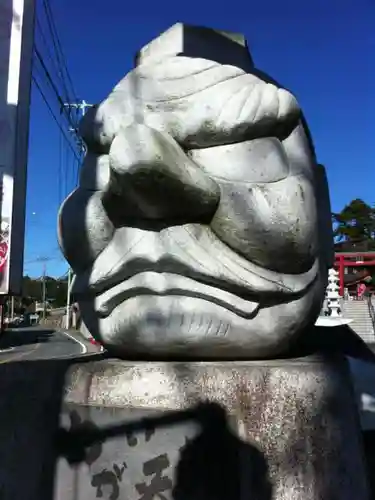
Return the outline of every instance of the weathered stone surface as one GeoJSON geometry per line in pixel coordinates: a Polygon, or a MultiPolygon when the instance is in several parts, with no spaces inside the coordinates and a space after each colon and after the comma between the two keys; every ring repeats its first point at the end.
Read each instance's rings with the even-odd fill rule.
{"type": "Polygon", "coordinates": [[[185,411],[200,401],[210,401],[223,409],[224,413],[213,411],[208,421],[198,412],[185,421],[176,419],[176,423],[114,438],[91,447],[82,466],[72,470],[63,459],[59,464],[55,500],[88,500],[93,498],[134,500],[152,498],[196,500],[202,498],[227,499],[248,498],[262,500],[368,500],[357,415],[347,367],[344,359],[317,357],[266,362],[158,363],[132,363],[108,361],[78,365],[72,369],[66,383],[64,425],[76,427],[85,422],[86,428],[115,424],[148,416],[164,415],[170,410],[185,411]]]}
{"type": "Polygon", "coordinates": [[[375,430],[375,360],[371,362],[366,362],[362,360],[351,358],[353,359],[349,359],[356,397],[357,404],[360,411],[361,427],[365,430],[375,430]]]}
{"type": "Polygon", "coordinates": [[[236,66],[248,71],[254,68],[254,66],[248,49],[246,40],[243,34],[216,30],[203,27],[192,26],[182,23],[177,23],[141,49],[136,57],[136,65],[147,63],[151,61],[159,61],[167,57],[180,55],[187,57],[196,57],[215,61],[224,64],[228,64],[236,66]]]}
{"type": "Polygon", "coordinates": [[[243,36],[177,24],[141,50],[136,68],[124,77],[104,101],[88,111],[81,125],[81,132],[88,147],[79,186],[64,202],[59,214],[59,237],[62,250],[76,274],[74,290],[80,305],[83,321],[92,335],[118,356],[230,359],[272,357],[284,352],[303,330],[314,324],[320,310],[332,255],[331,216],[328,189],[323,167],[318,167],[311,142],[297,101],[292,94],[255,69],[243,36]]]}

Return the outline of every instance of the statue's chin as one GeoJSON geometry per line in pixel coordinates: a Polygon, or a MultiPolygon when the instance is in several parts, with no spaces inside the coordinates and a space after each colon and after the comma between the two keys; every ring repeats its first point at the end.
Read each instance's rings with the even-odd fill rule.
{"type": "Polygon", "coordinates": [[[193,359],[252,359],[279,355],[287,351],[292,341],[306,328],[313,324],[319,312],[322,292],[322,285],[318,279],[304,296],[293,301],[264,308],[257,309],[253,317],[243,317],[223,306],[205,299],[194,297],[163,295],[141,295],[130,298],[121,303],[106,317],[101,317],[95,312],[91,303],[84,301],[80,303],[83,321],[93,336],[100,340],[111,353],[120,357],[135,357],[164,358],[183,357],[193,359]]]}

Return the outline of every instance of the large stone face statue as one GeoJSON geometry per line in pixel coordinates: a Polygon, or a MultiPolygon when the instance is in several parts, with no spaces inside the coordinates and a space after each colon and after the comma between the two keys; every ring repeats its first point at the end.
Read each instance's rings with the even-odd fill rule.
{"type": "Polygon", "coordinates": [[[137,57],[135,69],[125,76],[104,101],[89,111],[82,121],[80,130],[88,149],[82,168],[79,187],[64,201],[59,214],[59,238],[61,247],[76,275],[73,290],[80,305],[83,321],[91,333],[116,355],[129,356],[212,358],[258,358],[279,355],[307,328],[313,325],[321,306],[331,259],[330,209],[324,169],[317,164],[300,108],[294,96],[255,68],[242,36],[177,24],[141,50],[137,57]]]}

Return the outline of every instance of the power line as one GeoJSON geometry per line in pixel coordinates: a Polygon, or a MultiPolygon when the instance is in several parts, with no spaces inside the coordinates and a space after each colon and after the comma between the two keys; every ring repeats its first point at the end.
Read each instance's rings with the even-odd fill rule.
{"type": "MultiPolygon", "coordinates": [[[[47,41],[39,19],[37,16],[36,21],[37,27],[39,32],[42,39],[43,44],[45,47],[48,58],[53,68],[54,73],[58,80],[61,80],[61,83],[64,88],[65,94],[65,99],[66,99],[70,98],[68,96],[69,94],[67,90],[63,76],[59,67],[56,63],[56,59],[54,59],[52,54],[50,50],[50,45],[47,41]]],[[[35,47],[35,42],[34,45],[35,47]]]]}
{"type": "MultiPolygon", "coordinates": [[[[79,112],[89,106],[85,101],[79,102],[68,70],[67,63],[57,31],[50,4],[48,0],[43,0],[44,12],[44,32],[40,19],[37,17],[37,26],[39,35],[39,44],[34,42],[34,72],[32,79],[46,106],[57,126],[59,131],[59,167],[58,177],[59,203],[61,203],[63,196],[67,194],[70,182],[76,186],[84,145],[78,133],[79,112]],[[66,129],[66,123],[73,134],[73,138],[66,129]],[[66,105],[67,102],[79,104],[66,105]],[[72,108],[76,108],[76,112],[72,112],[72,108]],[[55,109],[57,104],[59,112],[55,109]],[[62,185],[65,179],[65,186],[62,185]],[[43,54],[40,49],[44,50],[43,54]]],[[[40,258],[33,262],[43,262],[45,267],[46,262],[56,259],[50,258],[40,258]]]]}
{"type": "MultiPolygon", "coordinates": [[[[50,40],[48,44],[39,19],[37,21],[41,39],[47,50],[47,56],[52,63],[52,70],[50,71],[43,57],[38,45],[34,43],[34,50],[39,69],[43,71],[43,77],[38,79],[39,83],[46,78],[48,85],[51,89],[60,109],[59,129],[61,130],[59,145],[59,171],[58,175],[59,191],[59,201],[61,201],[62,195],[62,186],[64,175],[65,173],[65,185],[67,189],[69,174],[71,171],[72,179],[72,184],[77,185],[79,169],[78,166],[82,160],[81,156],[84,151],[84,144],[78,133],[78,128],[79,110],[85,111],[89,105],[83,101],[77,104],[64,104],[63,99],[60,95],[66,96],[65,102],[73,103],[75,101],[77,102],[75,89],[68,69],[66,59],[58,33],[54,17],[49,0],[43,0],[43,12],[46,23],[46,27],[50,40]],[[61,132],[65,125],[61,120],[61,114],[66,119],[70,127],[70,131],[74,133],[74,141],[79,150],[78,155],[72,151],[71,143],[68,143],[69,151],[66,150],[67,146],[63,144],[62,137],[67,141],[66,133],[61,132]],[[76,114],[71,113],[72,108],[76,110],[76,114]],[[62,92],[59,91],[60,83],[62,87],[62,92]],[[70,152],[73,152],[74,156],[70,157],[70,152]],[[64,155],[66,164],[64,169],[64,155]],[[51,56],[51,51],[54,56],[51,56]]],[[[57,118],[56,114],[52,112],[52,106],[47,106],[55,119],[57,118]]],[[[47,101],[46,95],[44,94],[45,101],[47,101]]],[[[42,90],[39,84],[39,90],[42,90]]]]}
{"type": "Polygon", "coordinates": [[[63,185],[62,187],[63,179],[63,169],[64,171],[63,164],[63,138],[62,134],[59,134],[59,154],[58,175],[58,201],[59,205],[60,205],[63,199],[63,185]]]}
{"type": "Polygon", "coordinates": [[[58,102],[60,106],[60,112],[64,112],[65,115],[70,125],[75,132],[77,131],[77,124],[73,122],[70,113],[66,111],[66,106],[64,106],[64,102],[58,91],[57,87],[54,82],[46,66],[39,50],[35,44],[34,51],[36,56],[45,74],[58,102]]]}
{"type": "MultiPolygon", "coordinates": [[[[81,118],[85,116],[87,109],[93,107],[93,105],[88,103],[84,100],[79,101],[81,102],[75,102],[65,103],[64,106],[68,108],[72,108],[76,109],[78,114],[80,111],[81,117],[81,118]]],[[[79,180],[79,163],[78,161],[77,165],[74,165],[73,170],[75,170],[75,183],[78,184],[79,180]]],[[[79,144],[81,148],[81,154],[85,154],[85,147],[84,143],[80,140],[79,144]]]]}
{"type": "Polygon", "coordinates": [[[80,162],[76,161],[78,162],[74,162],[73,171],[74,178],[73,183],[74,181],[75,185],[78,185],[79,181],[80,163],[80,162]]]}
{"type": "Polygon", "coordinates": [[[65,139],[67,143],[67,144],[78,161],[80,161],[80,159],[70,143],[69,137],[67,136],[59,122],[59,121],[53,111],[41,87],[36,79],[34,75],[32,75],[32,79],[38,90],[47,107],[49,110],[61,133],[65,139]]]}
{"type": "Polygon", "coordinates": [[[68,107],[64,105],[64,101],[75,101],[71,97],[76,95],[72,81],[68,70],[66,61],[56,27],[51,8],[47,1],[43,0],[44,12],[47,23],[47,32],[50,39],[48,44],[39,18],[37,18],[37,25],[40,35],[41,43],[45,45],[47,59],[45,60],[37,43],[34,43],[34,47],[35,61],[38,62],[38,66],[33,66],[39,70],[37,75],[39,79],[34,80],[43,99],[60,130],[58,170],[58,197],[60,203],[64,194],[67,195],[69,185],[68,178],[72,177],[72,184],[76,185],[78,174],[77,164],[81,162],[81,156],[84,146],[82,141],[78,133],[78,106],[76,116],[73,117],[71,111],[72,106],[68,107]],[[43,92],[41,82],[47,84],[57,102],[60,111],[59,116],[53,110],[53,106],[49,101],[45,92],[43,92]],[[71,137],[64,132],[65,124],[62,120],[63,116],[69,125],[69,130],[74,133],[74,139],[75,145],[79,150],[78,155],[72,147],[71,137]],[[47,66],[47,62],[50,62],[51,69],[47,66]],[[65,178],[65,185],[63,188],[64,176],[65,178]],[[70,93],[68,87],[73,91],[70,93]],[[60,86],[62,91],[60,94],[60,86]]]}
{"type": "Polygon", "coordinates": [[[61,259],[61,257],[40,256],[36,258],[35,259],[26,261],[25,264],[29,265],[32,264],[44,263],[61,259]]]}
{"type": "Polygon", "coordinates": [[[56,26],[53,15],[50,5],[49,0],[43,0],[43,4],[46,15],[47,22],[49,26],[52,36],[52,40],[60,66],[64,69],[69,82],[71,87],[72,93],[74,96],[74,100],[78,100],[67,66],[66,58],[65,57],[57,31],[56,26]]]}

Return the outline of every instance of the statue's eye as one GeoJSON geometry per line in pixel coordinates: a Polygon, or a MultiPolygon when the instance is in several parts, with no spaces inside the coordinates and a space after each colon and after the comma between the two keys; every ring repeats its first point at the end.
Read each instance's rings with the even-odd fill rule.
{"type": "Polygon", "coordinates": [[[273,137],[268,138],[262,138],[229,145],[200,149],[190,150],[188,154],[211,177],[235,182],[264,183],[274,182],[284,179],[289,173],[289,163],[283,147],[279,139],[273,137]]]}

